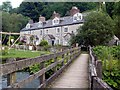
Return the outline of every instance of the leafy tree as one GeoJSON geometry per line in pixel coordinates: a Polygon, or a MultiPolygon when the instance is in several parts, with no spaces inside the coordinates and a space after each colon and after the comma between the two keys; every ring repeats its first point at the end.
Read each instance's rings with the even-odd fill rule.
{"type": "Polygon", "coordinates": [[[15,14],[6,13],[8,12],[3,12],[2,15],[2,31],[7,32],[20,32],[21,29],[24,28],[28,21],[28,18],[23,16],[24,15],[13,13],[15,14]]]}
{"type": "Polygon", "coordinates": [[[112,17],[114,13],[113,14],[114,10],[115,2],[106,2],[106,10],[108,14],[112,17]]]}
{"type": "Polygon", "coordinates": [[[88,10],[94,9],[95,8],[97,4],[96,3],[88,2],[90,3],[84,2],[60,2],[62,3],[58,2],[22,2],[20,6],[21,7],[19,7],[17,12],[23,14],[21,15],[27,16],[34,20],[34,21],[38,21],[39,16],[42,15],[46,17],[46,19],[50,19],[52,14],[53,14],[54,10],[55,11],[61,14],[61,16],[64,16],[69,14],[69,10],[73,7],[71,6],[77,6],[79,8],[81,12],[88,10]]]}
{"type": "Polygon", "coordinates": [[[7,2],[3,2],[2,6],[2,10],[6,12],[10,12],[12,10],[12,6],[10,1],[5,1],[7,2]]]}
{"type": "Polygon", "coordinates": [[[115,31],[114,32],[116,36],[120,39],[120,1],[116,3],[115,2],[114,11],[114,16],[113,16],[115,23],[115,31]]]}
{"type": "Polygon", "coordinates": [[[41,2],[23,2],[19,5],[21,6],[18,8],[18,13],[20,13],[25,16],[27,16],[34,20],[34,21],[38,21],[38,19],[41,13],[40,13],[43,8],[42,6],[43,6],[41,2]]]}
{"type": "Polygon", "coordinates": [[[103,45],[107,43],[113,36],[114,25],[113,20],[109,17],[110,16],[102,12],[91,12],[86,18],[86,19],[83,26],[82,27],[78,29],[78,35],[77,33],[76,38],[73,39],[75,39],[77,43],[87,45],[103,45]]]}

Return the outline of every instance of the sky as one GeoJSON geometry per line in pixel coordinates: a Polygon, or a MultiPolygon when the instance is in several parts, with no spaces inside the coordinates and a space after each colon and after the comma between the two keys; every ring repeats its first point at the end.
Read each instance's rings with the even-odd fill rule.
{"type": "Polygon", "coordinates": [[[9,1],[10,1],[13,8],[19,7],[19,6],[23,0],[0,0],[0,5],[2,5],[2,2],[9,1]]]}

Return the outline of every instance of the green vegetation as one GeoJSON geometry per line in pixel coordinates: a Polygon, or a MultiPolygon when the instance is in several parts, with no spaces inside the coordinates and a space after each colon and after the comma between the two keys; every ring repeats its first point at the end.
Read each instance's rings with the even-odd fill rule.
{"type": "Polygon", "coordinates": [[[75,43],[79,43],[79,45],[83,44],[84,45],[95,45],[93,46],[100,45],[104,45],[113,37],[114,23],[112,19],[111,18],[110,16],[105,13],[101,11],[99,12],[92,12],[85,18],[86,22],[84,22],[84,25],[78,29],[78,34],[72,38],[74,40],[71,40],[73,44],[75,43]]]}
{"type": "Polygon", "coordinates": [[[50,19],[54,11],[58,12],[58,14],[59,12],[61,16],[65,16],[69,15],[69,12],[72,7],[72,6],[76,6],[80,9],[80,13],[81,12],[88,10],[94,9],[97,5],[97,3],[91,2],[87,3],[89,2],[22,2],[19,8],[17,8],[16,12],[21,14],[25,16],[27,16],[34,20],[34,21],[38,21],[40,19],[38,19],[40,15],[42,15],[46,17],[46,19],[50,19]]]}
{"type": "Polygon", "coordinates": [[[98,56],[98,59],[102,60],[103,66],[103,80],[109,84],[113,89],[120,90],[120,46],[115,46],[111,47],[105,46],[95,46],[97,47],[93,48],[94,53],[98,56]]]}
{"type": "MultiPolygon", "coordinates": [[[[9,49],[11,50],[7,50],[9,51],[5,53],[7,54],[3,54],[1,57],[0,55],[0,58],[31,58],[39,56],[45,54],[49,54],[51,52],[45,51],[31,51],[25,50],[21,50],[9,49]]],[[[1,54],[1,50],[0,52],[1,54]]],[[[6,50],[5,49],[5,51],[6,51],[6,50]]]]}
{"type": "Polygon", "coordinates": [[[47,46],[48,44],[48,42],[44,40],[42,40],[39,45],[42,46],[47,46]]]}
{"type": "Polygon", "coordinates": [[[29,18],[24,16],[23,15],[14,13],[12,14],[2,11],[2,31],[7,32],[19,32],[24,26],[25,28],[25,26],[27,23],[29,18]]]}

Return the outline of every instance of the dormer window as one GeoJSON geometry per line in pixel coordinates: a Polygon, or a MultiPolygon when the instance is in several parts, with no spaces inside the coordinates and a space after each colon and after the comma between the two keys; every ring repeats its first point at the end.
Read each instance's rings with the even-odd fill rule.
{"type": "Polygon", "coordinates": [[[52,22],[54,26],[55,25],[59,24],[59,18],[55,17],[52,22]]]}
{"type": "Polygon", "coordinates": [[[28,29],[30,28],[30,24],[28,23],[26,26],[27,30],[28,29]]]}
{"type": "Polygon", "coordinates": [[[80,13],[76,13],[73,17],[73,22],[79,21],[82,20],[82,14],[80,13]]]}
{"type": "Polygon", "coordinates": [[[42,25],[43,25],[41,21],[38,22],[38,27],[42,27],[42,25]]]}

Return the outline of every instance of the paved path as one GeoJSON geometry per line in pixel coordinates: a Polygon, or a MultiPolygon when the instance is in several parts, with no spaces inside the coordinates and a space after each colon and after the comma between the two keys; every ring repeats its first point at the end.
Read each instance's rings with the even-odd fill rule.
{"type": "Polygon", "coordinates": [[[66,69],[67,70],[63,72],[58,78],[59,79],[57,79],[51,84],[50,88],[88,88],[88,54],[81,54],[70,66],[66,69]]]}

